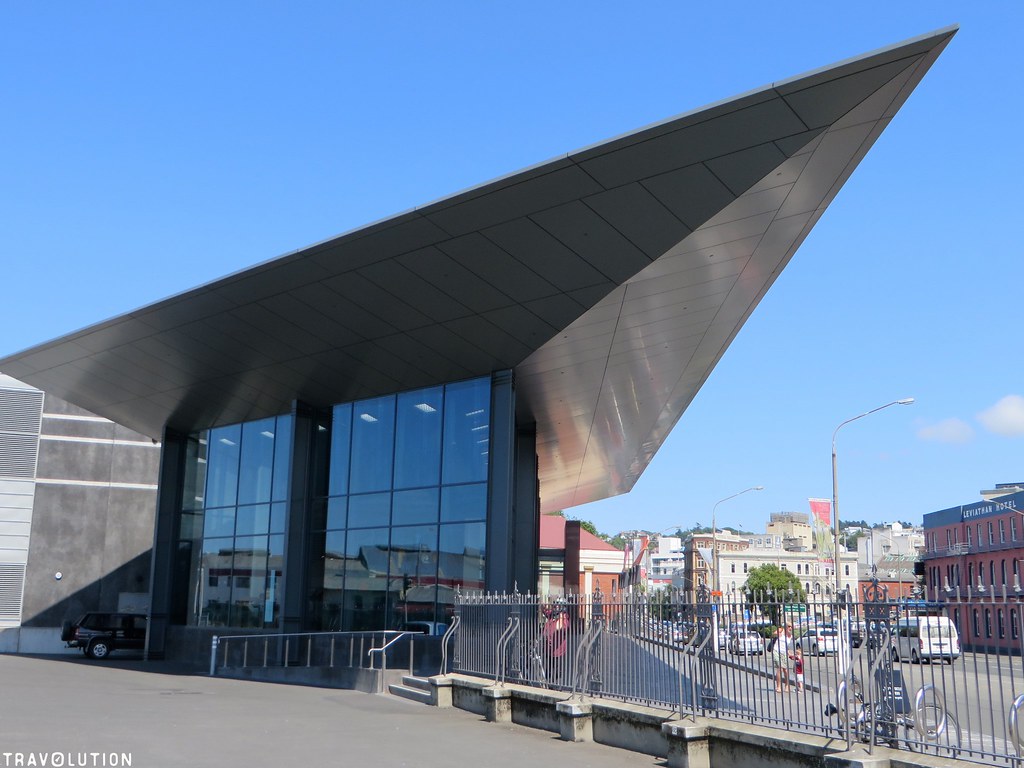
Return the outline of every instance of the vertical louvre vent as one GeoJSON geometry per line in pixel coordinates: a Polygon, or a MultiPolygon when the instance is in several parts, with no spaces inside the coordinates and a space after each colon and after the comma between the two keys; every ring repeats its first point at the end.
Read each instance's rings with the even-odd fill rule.
{"type": "Polygon", "coordinates": [[[18,432],[39,434],[41,427],[43,392],[35,390],[7,389],[0,389],[0,432],[18,432]]]}
{"type": "Polygon", "coordinates": [[[20,622],[21,618],[23,588],[25,573],[25,564],[18,564],[0,563],[0,620],[20,622]]]}
{"type": "Polygon", "coordinates": [[[24,479],[34,479],[42,414],[43,393],[36,390],[0,389],[0,477],[24,479]]]}

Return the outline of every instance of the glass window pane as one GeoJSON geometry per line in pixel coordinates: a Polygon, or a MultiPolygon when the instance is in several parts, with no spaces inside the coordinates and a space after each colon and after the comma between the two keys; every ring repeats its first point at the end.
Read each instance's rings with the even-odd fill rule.
{"type": "Polygon", "coordinates": [[[204,432],[193,434],[188,437],[186,448],[185,471],[183,486],[183,497],[182,508],[186,510],[203,508],[206,483],[207,455],[207,439],[208,433],[204,432]]]}
{"type": "Polygon", "coordinates": [[[348,497],[341,497],[331,498],[327,500],[327,510],[326,529],[340,529],[346,527],[347,509],[347,505],[348,497]]]}
{"type": "Polygon", "coordinates": [[[287,504],[282,502],[271,504],[270,526],[269,533],[284,533],[285,531],[287,512],[287,504]]]}
{"type": "Polygon", "coordinates": [[[281,603],[282,597],[281,590],[284,568],[284,535],[270,535],[268,539],[268,556],[267,591],[263,621],[265,627],[280,627],[281,603]]]}
{"type": "Polygon", "coordinates": [[[355,631],[380,629],[385,626],[386,612],[385,608],[388,579],[388,540],[389,532],[387,528],[348,531],[345,552],[345,587],[342,626],[344,630],[355,631]]]}
{"type": "Polygon", "coordinates": [[[440,541],[439,580],[446,584],[459,584],[468,589],[484,589],[484,555],[486,528],[486,523],[470,523],[468,524],[452,524],[440,526],[440,541]]]}
{"type": "Polygon", "coordinates": [[[438,387],[400,394],[397,399],[397,415],[394,482],[395,488],[411,488],[438,484],[440,465],[441,420],[443,387],[438,387]]]}
{"type": "Polygon", "coordinates": [[[270,502],[273,471],[275,432],[275,419],[271,418],[246,423],[242,425],[240,476],[238,499],[239,504],[270,502]]]}
{"type": "Polygon", "coordinates": [[[205,497],[205,505],[209,507],[230,506],[236,503],[237,494],[241,428],[239,424],[210,430],[209,435],[207,475],[207,487],[205,497]]]}
{"type": "Polygon", "coordinates": [[[390,627],[400,628],[411,621],[434,621],[435,605],[437,598],[437,541],[438,527],[434,525],[392,528],[391,544],[390,603],[390,627]]]}
{"type": "Polygon", "coordinates": [[[385,526],[389,524],[390,512],[390,493],[377,493],[349,497],[348,528],[356,528],[376,526],[385,526]]]}
{"type": "Polygon", "coordinates": [[[250,536],[268,533],[269,527],[270,506],[266,504],[244,506],[237,508],[235,533],[239,536],[250,536]]]}
{"type": "Polygon", "coordinates": [[[231,601],[230,624],[236,627],[263,627],[267,582],[267,536],[238,538],[233,561],[233,585],[231,601]]]}
{"type": "Polygon", "coordinates": [[[354,404],[352,424],[353,431],[350,481],[352,493],[390,489],[392,482],[392,466],[394,441],[395,396],[388,396],[360,402],[354,404]]]}
{"type": "Polygon", "coordinates": [[[487,515],[487,487],[486,483],[446,487],[442,488],[441,503],[441,522],[451,522],[469,520],[485,520],[487,515]]]}
{"type": "Polygon", "coordinates": [[[276,418],[274,445],[274,459],[272,489],[272,501],[283,501],[288,499],[289,491],[293,421],[291,415],[283,415],[276,418]]]}
{"type": "Polygon", "coordinates": [[[328,494],[334,496],[348,493],[350,441],[351,437],[352,404],[336,405],[333,410],[331,433],[329,477],[329,485],[328,494]]]}
{"type": "Polygon", "coordinates": [[[234,534],[235,512],[234,506],[229,508],[213,509],[208,509],[205,514],[203,536],[208,538],[232,536],[234,534]]]}
{"type": "Polygon", "coordinates": [[[202,626],[227,626],[229,622],[229,612],[232,584],[233,538],[215,538],[203,540],[200,569],[195,587],[195,600],[198,607],[198,624],[202,626]]]}
{"type": "Polygon", "coordinates": [[[393,498],[392,525],[405,525],[417,523],[436,523],[438,519],[438,488],[430,488],[395,492],[393,498]]]}
{"type": "Polygon", "coordinates": [[[342,628],[343,590],[345,571],[345,541],[346,533],[342,531],[327,532],[325,539],[324,562],[320,600],[321,616],[319,626],[323,631],[338,631],[342,628]]]}
{"type": "Polygon", "coordinates": [[[445,386],[443,480],[444,484],[487,480],[489,440],[489,416],[490,394],[489,379],[479,379],[445,386]]]}

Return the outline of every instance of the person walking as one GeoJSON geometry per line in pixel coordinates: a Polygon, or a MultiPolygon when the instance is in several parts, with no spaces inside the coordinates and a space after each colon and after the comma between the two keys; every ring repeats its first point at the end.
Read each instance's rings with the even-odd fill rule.
{"type": "Polygon", "coordinates": [[[792,649],[793,645],[792,628],[788,624],[779,627],[772,647],[772,656],[775,668],[775,691],[780,692],[788,692],[790,688],[790,671],[792,667],[792,649]]]}

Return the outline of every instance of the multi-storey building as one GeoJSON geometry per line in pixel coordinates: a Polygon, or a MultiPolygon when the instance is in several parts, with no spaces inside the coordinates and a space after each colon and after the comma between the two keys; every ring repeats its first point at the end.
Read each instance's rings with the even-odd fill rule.
{"type": "Polygon", "coordinates": [[[966,647],[1020,647],[1022,614],[1017,601],[1022,592],[1021,562],[1024,557],[1024,490],[948,508],[924,515],[926,594],[931,601],[949,602],[949,613],[966,647]]]}

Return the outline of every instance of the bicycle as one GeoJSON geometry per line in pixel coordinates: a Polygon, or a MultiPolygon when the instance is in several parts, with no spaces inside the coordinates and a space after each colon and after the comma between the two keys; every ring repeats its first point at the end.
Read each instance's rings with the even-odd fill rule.
{"type": "Polygon", "coordinates": [[[958,722],[939,701],[934,685],[926,684],[917,691],[912,710],[901,682],[898,692],[892,684],[882,687],[881,694],[871,708],[865,700],[859,678],[851,676],[852,686],[847,699],[847,681],[841,682],[837,691],[838,705],[829,704],[824,711],[826,716],[840,716],[839,730],[844,736],[849,728],[858,741],[918,752],[934,747],[937,753],[945,753],[952,757],[957,757],[962,750],[962,733],[958,722]],[[845,711],[846,701],[850,701],[850,711],[845,711]],[[930,695],[933,701],[926,702],[930,695]]]}

